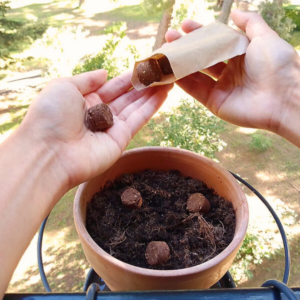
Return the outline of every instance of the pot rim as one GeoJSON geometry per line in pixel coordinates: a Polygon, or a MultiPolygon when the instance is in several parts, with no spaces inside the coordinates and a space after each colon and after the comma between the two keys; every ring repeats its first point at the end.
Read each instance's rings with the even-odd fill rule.
{"type": "Polygon", "coordinates": [[[90,246],[93,251],[107,260],[116,267],[126,270],[130,270],[130,272],[145,276],[158,277],[174,277],[191,275],[212,268],[217,265],[234,251],[240,245],[243,240],[247,230],[249,218],[249,214],[248,203],[245,194],[236,180],[230,172],[212,160],[202,155],[183,149],[168,147],[151,147],[141,147],[125,151],[120,158],[134,153],[138,153],[152,150],[166,152],[186,152],[195,156],[201,157],[201,158],[228,175],[232,180],[232,184],[238,189],[239,196],[242,200],[242,206],[246,213],[246,217],[240,225],[234,236],[233,240],[231,242],[223,251],[213,258],[199,265],[183,269],[169,270],[156,270],[139,267],[126,263],[115,258],[98,246],[86,230],[86,226],[81,217],[80,210],[80,197],[89,181],[86,182],[80,185],[76,193],[74,201],[74,219],[76,228],[78,233],[86,243],[90,246]]]}

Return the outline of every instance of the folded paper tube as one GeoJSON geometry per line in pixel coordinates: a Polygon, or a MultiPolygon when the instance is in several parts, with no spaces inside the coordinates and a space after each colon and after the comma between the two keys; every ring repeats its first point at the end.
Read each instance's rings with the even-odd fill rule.
{"type": "Polygon", "coordinates": [[[177,80],[226,60],[245,53],[249,43],[248,38],[243,34],[222,23],[216,21],[206,26],[200,28],[178,39],[171,43],[169,43],[158,49],[148,56],[140,60],[135,62],[135,64],[131,81],[136,90],[141,90],[148,87],[167,84],[174,82],[177,80]],[[165,56],[169,60],[173,73],[167,75],[161,74],[161,78],[159,82],[155,82],[147,86],[141,83],[138,77],[137,67],[139,63],[147,61],[151,59],[158,60],[165,56]]]}

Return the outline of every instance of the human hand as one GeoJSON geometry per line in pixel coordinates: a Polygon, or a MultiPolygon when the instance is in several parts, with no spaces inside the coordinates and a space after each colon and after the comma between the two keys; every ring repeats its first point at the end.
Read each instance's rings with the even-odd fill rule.
{"type": "Polygon", "coordinates": [[[51,81],[32,103],[22,124],[20,130],[26,128],[52,151],[63,171],[68,177],[68,189],[95,176],[109,168],[120,156],[132,138],[153,115],[160,107],[172,86],[170,85],[137,91],[133,89],[128,91],[132,86],[130,81],[131,73],[127,73],[106,82],[107,75],[104,69],[67,78],[62,78],[51,81]],[[114,117],[114,126],[103,132],[90,132],[84,123],[85,112],[88,108],[102,102],[108,103],[114,117]]]}
{"type": "MultiPolygon", "coordinates": [[[[245,55],[232,58],[226,63],[220,63],[203,71],[207,74],[213,76],[217,81],[199,71],[176,82],[183,89],[203,104],[217,116],[224,120],[240,126],[264,129],[272,131],[286,138],[300,147],[300,137],[295,135],[299,127],[300,103],[298,99],[300,67],[299,58],[293,47],[283,40],[272,30],[268,26],[260,15],[236,10],[230,13],[234,23],[245,32],[250,40],[250,44],[245,55]]],[[[202,26],[190,20],[186,20],[182,24],[183,31],[188,33],[202,26]]],[[[166,33],[166,41],[171,42],[181,37],[179,31],[171,30],[166,33]]]]}

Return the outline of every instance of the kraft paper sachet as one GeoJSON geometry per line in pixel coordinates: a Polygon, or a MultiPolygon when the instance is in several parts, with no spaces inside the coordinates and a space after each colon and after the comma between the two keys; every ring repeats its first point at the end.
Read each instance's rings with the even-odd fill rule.
{"type": "Polygon", "coordinates": [[[148,87],[167,84],[209,67],[226,60],[245,53],[249,42],[248,38],[243,34],[222,23],[216,21],[206,26],[200,28],[178,39],[171,43],[164,45],[164,47],[158,49],[148,56],[140,60],[135,62],[134,70],[131,81],[136,90],[140,90],[148,87]],[[163,75],[160,81],[146,86],[139,81],[137,74],[137,65],[141,62],[149,60],[151,58],[158,59],[164,56],[167,56],[174,74],[167,75],[163,75]]]}

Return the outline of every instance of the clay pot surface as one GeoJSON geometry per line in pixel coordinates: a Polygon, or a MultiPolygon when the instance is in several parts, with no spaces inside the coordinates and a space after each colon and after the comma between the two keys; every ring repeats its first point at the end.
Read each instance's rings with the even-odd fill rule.
{"type": "Polygon", "coordinates": [[[176,148],[156,147],[146,147],[126,151],[112,167],[97,177],[79,186],[74,200],[74,216],[76,228],[85,254],[92,267],[103,279],[112,291],[149,290],[205,289],[210,287],[222,277],[230,267],[246,233],[249,215],[247,200],[244,193],[235,178],[225,169],[210,159],[192,152],[176,148]],[[152,270],[133,266],[116,259],[100,248],[93,240],[88,233],[85,226],[87,204],[95,193],[108,181],[114,179],[124,173],[133,173],[145,170],[145,169],[164,170],[179,170],[183,175],[193,177],[205,182],[208,187],[214,189],[215,192],[229,201],[231,201],[236,212],[236,226],[234,238],[227,248],[214,258],[202,264],[190,268],[174,270],[152,270]]]}

